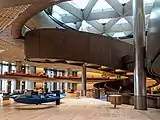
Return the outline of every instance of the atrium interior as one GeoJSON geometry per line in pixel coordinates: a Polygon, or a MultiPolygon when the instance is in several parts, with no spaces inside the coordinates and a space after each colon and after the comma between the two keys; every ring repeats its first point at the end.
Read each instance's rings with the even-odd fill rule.
{"type": "Polygon", "coordinates": [[[159,21],[160,19],[160,0],[0,0],[0,91],[0,120],[51,120],[55,119],[64,120],[119,120],[123,119],[128,120],[159,120],[160,116],[160,25],[159,21]]]}

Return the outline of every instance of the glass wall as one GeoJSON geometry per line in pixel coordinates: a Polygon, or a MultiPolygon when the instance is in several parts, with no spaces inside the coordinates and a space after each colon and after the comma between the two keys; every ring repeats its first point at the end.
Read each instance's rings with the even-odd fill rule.
{"type": "Polygon", "coordinates": [[[17,66],[13,65],[11,67],[11,72],[15,72],[14,73],[16,72],[16,67],[17,66]]]}
{"type": "Polygon", "coordinates": [[[4,73],[9,71],[9,66],[7,64],[3,64],[2,67],[2,74],[6,74],[4,73]]]}

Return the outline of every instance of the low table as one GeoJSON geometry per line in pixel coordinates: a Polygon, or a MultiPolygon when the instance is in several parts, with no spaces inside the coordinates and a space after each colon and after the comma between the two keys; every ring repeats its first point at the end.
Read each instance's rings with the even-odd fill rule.
{"type": "Polygon", "coordinates": [[[116,108],[116,105],[121,105],[122,104],[122,100],[120,99],[122,99],[122,95],[109,95],[109,102],[110,100],[111,104],[114,104],[114,108],[116,108]]]}

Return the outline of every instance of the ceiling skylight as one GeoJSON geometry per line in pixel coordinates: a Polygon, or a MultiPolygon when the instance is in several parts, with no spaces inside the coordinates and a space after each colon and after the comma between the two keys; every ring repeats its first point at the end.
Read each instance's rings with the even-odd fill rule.
{"type": "Polygon", "coordinates": [[[5,50],[0,49],[0,53],[4,52],[5,50]]]}
{"type": "MultiPolygon", "coordinates": [[[[133,33],[132,21],[132,17],[131,14],[127,14],[127,16],[123,15],[125,16],[121,17],[115,24],[115,18],[117,18],[120,16],[115,12],[121,12],[112,8],[112,5],[109,4],[108,0],[94,0],[97,2],[93,4],[93,0],[70,0],[72,1],[67,1],[67,9],[65,10],[56,5],[53,6],[53,15],[51,16],[55,17],[55,18],[68,26],[69,26],[78,30],[83,31],[100,34],[104,33],[106,33],[102,35],[107,35],[115,37],[124,37],[133,33]],[[68,8],[71,7],[73,8],[73,5],[76,10],[76,13],[71,11],[74,11],[74,9],[70,9],[68,8]],[[86,8],[90,8],[89,11],[82,10],[85,9],[87,5],[90,5],[86,8]]],[[[151,11],[153,3],[156,1],[154,0],[144,0],[145,8],[148,10],[146,11],[151,11]]],[[[116,0],[121,4],[127,4],[134,0],[116,0]]],[[[146,17],[146,31],[147,29],[147,28],[149,20],[150,17],[148,16],[151,14],[147,12],[146,17]]],[[[126,11],[128,11],[133,8],[131,7],[133,6],[128,6],[126,9],[126,11]]],[[[64,8],[65,8],[65,6],[61,6],[64,8]]],[[[154,17],[155,16],[150,16],[152,17],[154,17]]],[[[115,6],[118,7],[120,6],[115,6]]],[[[115,0],[111,0],[113,1],[115,0]]]]}
{"type": "Polygon", "coordinates": [[[127,3],[131,0],[118,0],[121,4],[127,3]]]}
{"type": "Polygon", "coordinates": [[[101,10],[114,9],[104,0],[98,0],[96,4],[95,5],[92,10],[95,11],[101,10]]]}
{"type": "Polygon", "coordinates": [[[79,30],[80,31],[84,31],[88,32],[88,28],[92,27],[93,26],[89,24],[84,20],[83,19],[82,24],[79,30]]]}
{"type": "Polygon", "coordinates": [[[59,14],[71,14],[68,12],[56,5],[54,5],[53,8],[53,12],[55,12],[59,14]]]}
{"type": "Polygon", "coordinates": [[[87,5],[89,0],[71,0],[73,1],[68,1],[68,3],[72,4],[74,6],[79,9],[84,9],[87,5]]]}
{"type": "Polygon", "coordinates": [[[126,19],[125,18],[121,18],[116,24],[123,24],[128,23],[126,19]]]}
{"type": "Polygon", "coordinates": [[[111,37],[122,37],[126,36],[124,32],[117,32],[111,37]]]}
{"type": "Polygon", "coordinates": [[[82,26],[88,27],[92,27],[92,25],[88,24],[84,19],[82,22],[82,26]]]}
{"type": "Polygon", "coordinates": [[[155,0],[144,0],[144,3],[147,4],[151,4],[155,2],[155,0]]]}
{"type": "Polygon", "coordinates": [[[98,22],[102,24],[108,23],[111,19],[109,18],[105,18],[107,19],[103,19],[95,20],[98,22]]]}

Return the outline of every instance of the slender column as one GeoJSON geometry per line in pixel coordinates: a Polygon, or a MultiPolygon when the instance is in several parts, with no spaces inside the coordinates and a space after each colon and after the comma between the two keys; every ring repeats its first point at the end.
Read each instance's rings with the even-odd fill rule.
{"type": "Polygon", "coordinates": [[[145,23],[144,6],[144,1],[142,0],[133,0],[133,9],[134,25],[134,34],[135,42],[134,46],[135,48],[135,61],[134,78],[134,105],[135,109],[144,110],[148,109],[147,108],[147,104],[146,89],[146,76],[144,71],[145,63],[145,56],[146,52],[145,47],[145,23]]]}
{"type": "MultiPolygon", "coordinates": [[[[34,81],[30,80],[26,80],[25,83],[25,89],[30,90],[34,90],[34,81]]],[[[25,71],[30,73],[32,74],[35,74],[36,72],[36,67],[32,66],[31,66],[27,68],[29,68],[29,70],[25,71]]]]}
{"type": "MultiPolygon", "coordinates": [[[[22,71],[22,67],[21,69],[22,65],[22,62],[20,61],[16,61],[16,73],[21,73],[22,71]]],[[[19,80],[14,81],[16,82],[16,89],[20,89],[20,87],[21,85],[19,80]]],[[[12,84],[11,85],[12,87],[12,84]]],[[[14,84],[13,83],[13,85],[14,85],[14,84]]]]}
{"type": "Polygon", "coordinates": [[[57,90],[60,90],[60,84],[61,83],[57,82],[57,90]]]}
{"type": "Polygon", "coordinates": [[[54,91],[53,82],[51,82],[51,91],[54,91]]]}
{"type": "Polygon", "coordinates": [[[12,94],[15,89],[16,91],[16,80],[11,80],[11,92],[12,94]]]}
{"type": "MultiPolygon", "coordinates": [[[[72,72],[71,69],[67,69],[67,75],[68,77],[72,76],[72,72]]],[[[70,88],[68,89],[72,89],[72,83],[67,83],[67,87],[68,85],[67,89],[70,88]]]]}
{"type": "Polygon", "coordinates": [[[21,65],[22,67],[22,62],[20,61],[16,61],[16,72],[18,73],[22,72],[21,65]]]}
{"type": "Polygon", "coordinates": [[[59,87],[60,89],[58,90],[62,91],[62,82],[59,83],[59,87]]]}
{"type": "Polygon", "coordinates": [[[8,92],[7,86],[8,88],[8,84],[7,80],[2,80],[2,91],[6,93],[7,92],[8,92]]]}
{"type": "Polygon", "coordinates": [[[68,84],[69,83],[65,82],[65,90],[69,89],[68,88],[68,84]]]}
{"type": "Polygon", "coordinates": [[[48,92],[52,91],[51,90],[51,84],[48,80],[47,83],[48,92]]]}
{"type": "MultiPolygon", "coordinates": [[[[65,82],[65,90],[67,90],[69,88],[68,83],[69,82],[65,82]]],[[[64,74],[66,78],[67,76],[68,78],[68,70],[64,72],[66,73],[64,74]]]]}
{"type": "Polygon", "coordinates": [[[82,77],[81,75],[82,80],[81,83],[82,81],[81,85],[82,83],[81,88],[81,96],[86,96],[86,68],[85,64],[83,64],[82,69],[82,77]]]}
{"type": "Polygon", "coordinates": [[[67,70],[68,75],[66,76],[72,76],[72,71],[69,69],[67,69],[67,70]]]}

